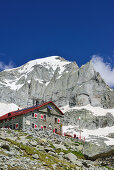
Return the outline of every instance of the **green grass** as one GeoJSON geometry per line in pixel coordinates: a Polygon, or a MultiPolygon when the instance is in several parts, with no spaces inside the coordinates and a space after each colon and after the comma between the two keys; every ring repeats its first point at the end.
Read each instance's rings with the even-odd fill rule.
{"type": "Polygon", "coordinates": [[[29,135],[25,137],[27,138],[25,139],[33,139],[33,137],[29,135]]]}
{"type": "Polygon", "coordinates": [[[56,153],[60,154],[58,153],[62,152],[66,154],[71,153],[77,156],[78,159],[85,159],[84,155],[80,152],[69,150],[71,149],[65,150],[59,149],[55,149],[56,153]]]}
{"type": "Polygon", "coordinates": [[[109,170],[114,170],[114,168],[111,168],[107,166],[105,167],[109,170]]]}
{"type": "Polygon", "coordinates": [[[72,153],[77,156],[77,158],[81,159],[85,159],[84,155],[79,151],[80,152],[69,150],[71,149],[66,150],[60,149],[56,149],[52,143],[50,143],[51,149],[52,147],[55,151],[55,152],[59,154],[61,152],[66,153],[64,154],[71,153],[72,153]]]}

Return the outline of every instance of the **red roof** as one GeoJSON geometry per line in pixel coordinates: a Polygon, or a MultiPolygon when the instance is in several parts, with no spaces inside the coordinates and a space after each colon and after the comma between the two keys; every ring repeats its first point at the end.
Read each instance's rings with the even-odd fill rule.
{"type": "Polygon", "coordinates": [[[44,103],[43,104],[30,107],[19,110],[18,110],[11,112],[8,113],[0,117],[0,120],[3,120],[9,118],[18,116],[23,114],[27,114],[29,112],[33,111],[42,107],[50,103],[52,103],[58,110],[61,114],[62,115],[64,115],[62,111],[51,101],[44,103]]]}

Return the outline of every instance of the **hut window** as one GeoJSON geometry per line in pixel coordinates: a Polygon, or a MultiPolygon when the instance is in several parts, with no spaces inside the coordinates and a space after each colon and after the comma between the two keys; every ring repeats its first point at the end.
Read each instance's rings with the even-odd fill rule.
{"type": "Polygon", "coordinates": [[[37,113],[32,113],[32,117],[35,118],[37,118],[37,113]]]}
{"type": "Polygon", "coordinates": [[[34,128],[36,129],[37,128],[37,124],[34,124],[34,128]]]}
{"type": "Polygon", "coordinates": [[[12,125],[10,125],[10,129],[12,129],[12,125]]]}
{"type": "Polygon", "coordinates": [[[13,124],[13,129],[15,129],[15,124],[13,124]]]}
{"type": "Polygon", "coordinates": [[[44,117],[41,113],[41,119],[44,119],[44,117]]]}
{"type": "Polygon", "coordinates": [[[15,124],[15,129],[18,129],[19,127],[18,123],[15,124]]]}
{"type": "Polygon", "coordinates": [[[46,121],[46,115],[42,115],[41,113],[41,117],[40,115],[41,119],[42,119],[46,121]]]}
{"type": "Polygon", "coordinates": [[[55,118],[55,123],[57,123],[57,118],[55,118]]]}
{"type": "Polygon", "coordinates": [[[37,118],[37,113],[35,113],[34,116],[34,118],[37,118]]]}
{"type": "Polygon", "coordinates": [[[11,113],[8,113],[8,116],[11,116],[11,113]]]}
{"type": "Polygon", "coordinates": [[[34,128],[34,124],[32,124],[32,128],[34,128]]]}
{"type": "Polygon", "coordinates": [[[57,133],[57,129],[55,127],[55,133],[57,133]]]}
{"type": "Polygon", "coordinates": [[[36,129],[37,128],[37,124],[34,124],[33,122],[32,127],[32,128],[36,129]]]}
{"type": "Polygon", "coordinates": [[[44,120],[46,120],[46,115],[44,115],[44,120]]]}
{"type": "Polygon", "coordinates": [[[60,119],[58,117],[58,123],[60,123],[60,119]]]}

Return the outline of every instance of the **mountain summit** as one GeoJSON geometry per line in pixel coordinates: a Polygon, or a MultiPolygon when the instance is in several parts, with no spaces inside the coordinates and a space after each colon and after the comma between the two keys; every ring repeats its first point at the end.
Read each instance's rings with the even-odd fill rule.
{"type": "Polygon", "coordinates": [[[51,101],[55,102],[59,106],[63,106],[68,104],[71,106],[76,106],[74,105],[80,106],[90,104],[93,106],[100,106],[106,108],[114,108],[114,90],[109,88],[101,77],[100,74],[95,71],[93,65],[91,61],[79,68],[75,62],[70,62],[61,57],[56,56],[49,57],[38,59],[31,61],[17,68],[7,70],[0,72],[0,102],[9,103],[14,103],[23,107],[34,105],[40,103],[44,101],[51,101]]]}

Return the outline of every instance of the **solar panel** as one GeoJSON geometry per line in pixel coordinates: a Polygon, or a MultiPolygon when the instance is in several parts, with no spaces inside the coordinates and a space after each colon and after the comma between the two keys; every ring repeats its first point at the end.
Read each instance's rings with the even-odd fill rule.
{"type": "Polygon", "coordinates": [[[19,112],[25,110],[37,107],[37,106],[41,106],[39,105],[34,105],[36,106],[29,107],[19,110],[18,110],[14,112],[19,112]]]}
{"type": "Polygon", "coordinates": [[[51,111],[52,107],[49,105],[48,106],[48,107],[51,111]]]}

